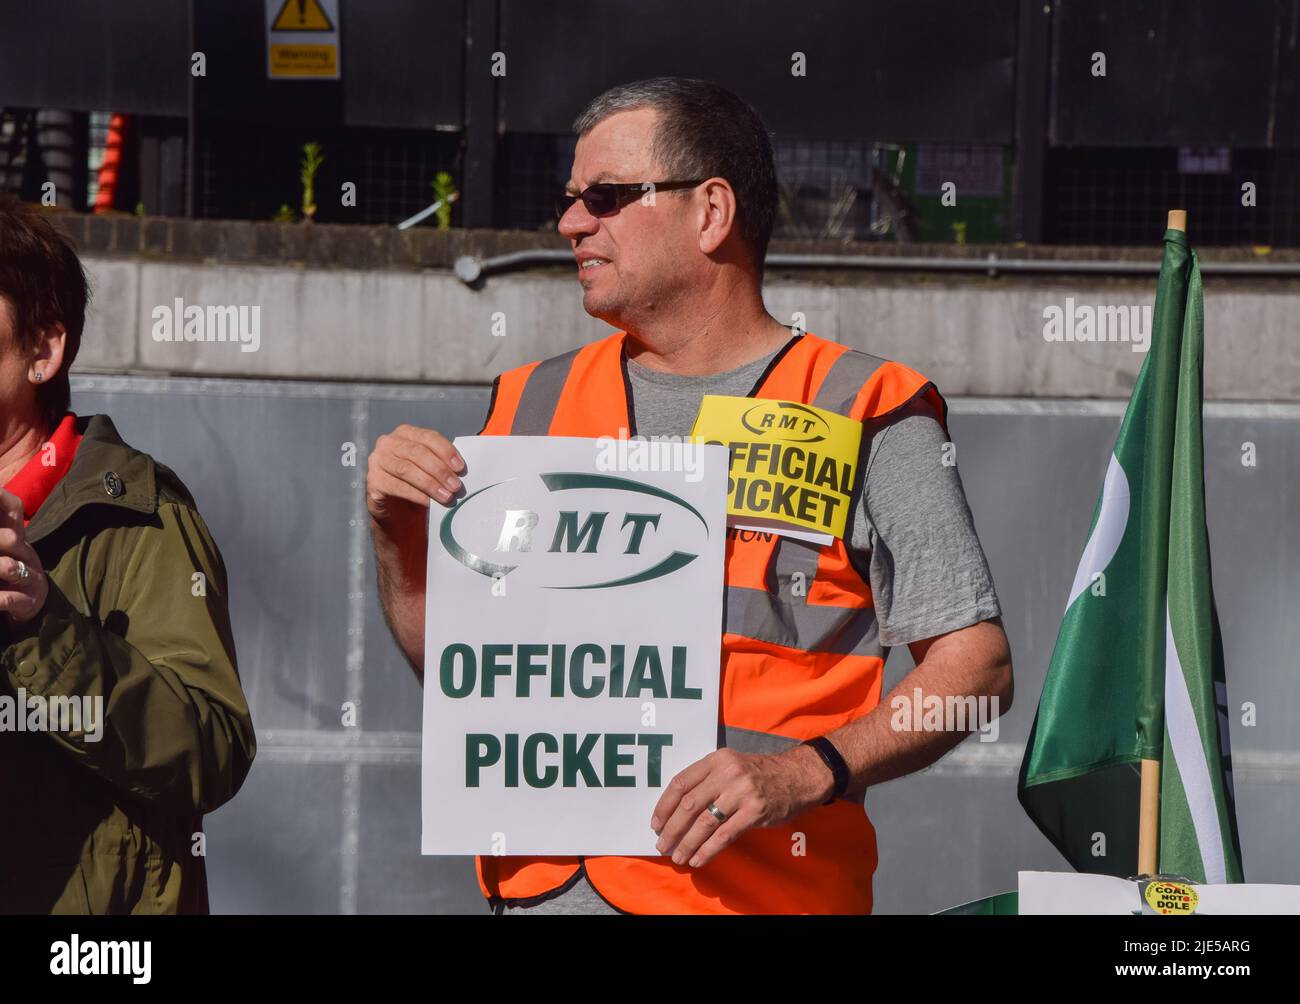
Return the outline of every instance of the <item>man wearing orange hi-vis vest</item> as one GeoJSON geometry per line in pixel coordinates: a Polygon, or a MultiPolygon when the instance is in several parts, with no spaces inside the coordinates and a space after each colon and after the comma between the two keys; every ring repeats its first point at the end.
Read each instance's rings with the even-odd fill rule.
{"type": "MultiPolygon", "coordinates": [[[[558,202],[559,230],[572,244],[585,311],[619,329],[607,338],[498,376],[483,435],[683,437],[691,433],[705,395],[769,400],[862,424],[861,444],[840,531],[827,543],[787,533],[730,527],[726,543],[718,749],[670,779],[646,823],[658,836],[658,857],[479,857],[480,890],[496,913],[869,914],[877,857],[875,832],[864,808],[867,788],[931,765],[977,728],[973,716],[938,725],[910,705],[1008,709],[1012,693],[1011,661],[996,594],[952,457],[943,398],[932,383],[909,368],[779,324],[764,308],[760,281],[779,196],[768,134],[754,110],[721,86],[700,80],[661,78],[613,88],[593,101],[574,124],[579,138],[566,193],[558,202]],[[908,644],[916,665],[888,695],[881,695],[888,648],[908,644]]],[[[367,492],[383,608],[398,645],[422,674],[428,508],[455,505],[465,464],[451,442],[437,431],[404,425],[378,439],[368,461],[367,492]]]]}

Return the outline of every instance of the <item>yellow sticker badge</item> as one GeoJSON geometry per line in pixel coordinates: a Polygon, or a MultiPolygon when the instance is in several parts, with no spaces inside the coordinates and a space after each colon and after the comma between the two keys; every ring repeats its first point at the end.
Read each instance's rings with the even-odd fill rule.
{"type": "Polygon", "coordinates": [[[842,538],[856,479],[862,424],[824,409],[797,402],[705,395],[691,437],[730,447],[728,515],[765,523],[771,521],[842,538]]]}
{"type": "Polygon", "coordinates": [[[1190,885],[1183,883],[1159,880],[1150,882],[1145,888],[1145,899],[1152,909],[1163,915],[1192,915],[1196,910],[1199,898],[1194,888],[1190,885]]]}

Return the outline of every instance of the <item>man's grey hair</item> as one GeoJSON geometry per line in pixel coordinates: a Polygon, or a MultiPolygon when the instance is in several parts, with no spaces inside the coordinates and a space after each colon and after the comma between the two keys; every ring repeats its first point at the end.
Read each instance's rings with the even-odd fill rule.
{"type": "Polygon", "coordinates": [[[660,77],[613,87],[591,101],[574,122],[573,130],[580,138],[613,113],[649,107],[660,113],[650,151],[663,176],[633,181],[677,181],[723,177],[735,191],[739,230],[761,275],[777,212],[778,198],[775,164],[769,135],[758,113],[738,96],[715,82],[681,77],[660,77]]]}

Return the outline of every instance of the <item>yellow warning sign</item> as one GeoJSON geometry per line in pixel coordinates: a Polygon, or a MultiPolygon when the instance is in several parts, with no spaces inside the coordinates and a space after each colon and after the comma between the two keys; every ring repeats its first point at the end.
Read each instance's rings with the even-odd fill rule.
{"type": "Polygon", "coordinates": [[[705,395],[692,432],[692,438],[728,446],[731,454],[728,487],[728,513],[732,516],[781,523],[842,538],[856,482],[862,430],[861,423],[829,411],[798,402],[705,395]]]}
{"type": "Polygon", "coordinates": [[[270,79],[303,80],[340,80],[341,52],[339,22],[340,0],[264,0],[267,48],[267,74],[270,79]]]}
{"type": "Polygon", "coordinates": [[[295,77],[333,78],[338,77],[337,47],[333,45],[312,44],[308,45],[273,45],[269,49],[269,72],[271,77],[295,77]]]}
{"type": "Polygon", "coordinates": [[[283,4],[270,27],[271,31],[292,31],[331,32],[336,29],[318,0],[284,0],[283,4]]]}

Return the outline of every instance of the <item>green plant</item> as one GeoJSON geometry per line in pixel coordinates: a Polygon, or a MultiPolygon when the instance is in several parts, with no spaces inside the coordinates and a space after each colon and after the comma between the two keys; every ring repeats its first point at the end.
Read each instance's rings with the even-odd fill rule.
{"type": "Polygon", "coordinates": [[[317,207],[314,201],[314,182],[316,173],[324,159],[319,143],[309,142],[303,145],[304,156],[300,166],[300,176],[303,187],[302,210],[305,220],[309,222],[313,219],[317,207]]]}
{"type": "Polygon", "coordinates": [[[288,204],[282,204],[272,218],[272,222],[283,223],[292,223],[296,221],[295,214],[288,204]]]}
{"type": "Polygon", "coordinates": [[[436,199],[442,203],[436,211],[438,229],[449,229],[451,225],[451,205],[458,197],[451,173],[444,171],[439,171],[435,176],[432,186],[434,190],[436,199]]]}

